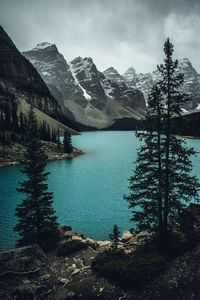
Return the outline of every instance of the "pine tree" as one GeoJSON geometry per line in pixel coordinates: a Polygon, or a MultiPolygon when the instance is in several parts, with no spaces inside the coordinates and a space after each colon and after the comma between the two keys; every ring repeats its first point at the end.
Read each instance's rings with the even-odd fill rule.
{"type": "Polygon", "coordinates": [[[12,130],[17,133],[19,132],[19,128],[18,119],[16,105],[13,100],[12,103],[12,130]]]}
{"type": "Polygon", "coordinates": [[[177,61],[173,62],[172,57],[173,47],[168,38],[164,46],[165,59],[164,64],[158,67],[160,74],[160,80],[153,88],[148,100],[148,109],[146,117],[145,127],[146,131],[136,134],[137,137],[141,139],[143,143],[138,152],[136,163],[135,173],[130,179],[130,195],[123,197],[129,202],[129,206],[133,211],[133,216],[131,220],[136,223],[137,230],[155,230],[158,234],[159,238],[166,239],[168,232],[168,226],[169,216],[173,216],[178,217],[186,206],[186,202],[198,199],[198,193],[199,183],[196,177],[191,175],[192,165],[190,160],[190,156],[195,154],[194,150],[186,147],[185,143],[182,139],[172,136],[172,118],[176,116],[181,116],[181,107],[183,102],[187,101],[187,96],[181,93],[181,88],[183,81],[183,76],[176,73],[177,61]]]}
{"type": "Polygon", "coordinates": [[[55,129],[52,129],[51,141],[55,143],[56,143],[57,139],[55,129]]]}
{"type": "Polygon", "coordinates": [[[71,136],[69,132],[65,131],[64,134],[64,152],[67,153],[71,153],[73,149],[72,145],[71,136]]]}
{"type": "Polygon", "coordinates": [[[163,163],[164,175],[163,173],[164,182],[163,225],[163,235],[166,236],[168,229],[168,217],[171,215],[175,215],[180,214],[185,206],[185,202],[193,200],[192,198],[198,200],[198,196],[197,192],[199,188],[199,183],[196,177],[190,175],[192,169],[192,165],[190,160],[190,156],[195,154],[194,149],[188,149],[184,140],[171,135],[173,132],[173,122],[172,118],[179,116],[181,119],[181,111],[183,104],[190,100],[190,97],[182,92],[182,87],[184,80],[183,74],[177,73],[178,60],[173,61],[172,57],[174,48],[168,37],[164,45],[164,52],[165,56],[164,63],[157,67],[161,78],[158,84],[160,90],[162,94],[162,101],[164,108],[165,106],[163,117],[163,131],[165,139],[164,146],[164,156],[163,163]]]}
{"type": "Polygon", "coordinates": [[[10,131],[12,127],[11,117],[10,113],[10,109],[8,105],[5,105],[4,110],[5,117],[4,122],[5,130],[6,130],[10,131]]]}
{"type": "Polygon", "coordinates": [[[114,225],[113,232],[112,234],[109,234],[109,238],[110,238],[112,242],[113,240],[113,247],[116,252],[117,250],[118,245],[120,234],[120,233],[119,229],[117,225],[114,225]]]}
{"type": "Polygon", "coordinates": [[[137,231],[152,230],[157,222],[159,235],[162,235],[162,214],[163,216],[162,207],[162,167],[161,163],[162,153],[162,149],[161,145],[163,141],[161,133],[161,113],[162,109],[160,101],[161,96],[157,86],[154,86],[148,100],[148,108],[146,116],[145,127],[146,131],[140,132],[136,132],[136,135],[143,143],[139,150],[136,162],[136,166],[134,174],[130,179],[130,183],[131,196],[125,196],[125,198],[129,203],[129,207],[133,209],[133,216],[131,220],[137,224],[137,231]]]}
{"type": "Polygon", "coordinates": [[[19,218],[18,223],[15,227],[14,230],[19,232],[20,238],[18,242],[20,246],[34,243],[38,243],[45,251],[55,246],[58,239],[57,222],[57,217],[55,216],[55,212],[52,206],[53,199],[52,193],[47,192],[48,186],[46,182],[49,172],[45,172],[45,169],[47,157],[42,148],[42,144],[39,138],[36,119],[32,107],[30,108],[26,130],[26,140],[25,145],[26,149],[23,162],[24,166],[22,173],[27,175],[27,179],[20,183],[21,187],[16,189],[27,197],[23,199],[22,203],[17,206],[16,211],[16,216],[19,218]]]}

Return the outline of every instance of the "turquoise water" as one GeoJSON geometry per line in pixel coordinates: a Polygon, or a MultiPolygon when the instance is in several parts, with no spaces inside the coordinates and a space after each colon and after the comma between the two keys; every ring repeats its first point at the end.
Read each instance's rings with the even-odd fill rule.
{"type": "MultiPolygon", "coordinates": [[[[139,143],[132,132],[115,131],[113,132],[86,132],[79,136],[73,136],[73,143],[74,146],[83,150],[86,154],[70,160],[55,161],[47,163],[47,168],[51,173],[48,180],[49,188],[54,194],[54,206],[58,219],[59,224],[66,225],[71,225],[73,229],[95,239],[106,240],[111,232],[114,224],[118,225],[121,231],[128,229],[133,225],[129,221],[131,213],[128,207],[128,203],[123,199],[123,195],[128,193],[129,178],[134,167],[132,163],[136,158],[136,150],[139,146],[139,143]]],[[[15,189],[18,185],[19,180],[23,180],[23,176],[20,171],[21,166],[0,168],[0,249],[7,249],[13,247],[17,239],[17,234],[13,231],[13,227],[17,221],[14,215],[16,204],[21,202],[22,196],[15,189]]],[[[199,166],[200,164],[200,156],[198,153],[198,157],[193,157],[194,168],[193,173],[200,176],[199,166]]],[[[188,145],[194,147],[197,152],[200,148],[200,140],[187,140],[188,145]]]]}

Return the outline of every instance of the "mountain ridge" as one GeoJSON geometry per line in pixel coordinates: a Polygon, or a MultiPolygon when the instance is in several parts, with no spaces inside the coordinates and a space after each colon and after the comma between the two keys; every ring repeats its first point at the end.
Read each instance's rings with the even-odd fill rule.
{"type": "Polygon", "coordinates": [[[46,44],[46,48],[44,47],[44,43],[38,45],[30,51],[21,52],[36,68],[51,91],[55,98],[57,98],[60,105],[63,110],[66,109],[71,113],[71,118],[85,126],[95,127],[99,129],[108,127],[115,123],[115,119],[127,117],[139,119],[143,119],[145,112],[145,102],[142,93],[135,89],[127,87],[126,84],[114,83],[110,80],[106,78],[104,74],[98,70],[91,57],[77,57],[70,62],[67,62],[62,54],[60,53],[55,45],[46,44]]]}
{"type": "MultiPolygon", "coordinates": [[[[112,78],[112,81],[117,82],[120,80],[125,83],[131,88],[136,88],[142,91],[143,95],[147,103],[148,95],[151,90],[153,85],[159,78],[159,74],[157,70],[150,73],[137,73],[133,67],[129,67],[125,73],[121,75],[112,66],[104,71],[105,76],[109,79],[112,78]],[[115,76],[113,76],[113,68],[115,71],[115,76]]],[[[184,82],[183,86],[182,91],[188,94],[192,97],[192,100],[187,103],[183,108],[188,111],[191,111],[198,108],[198,106],[200,103],[200,73],[199,75],[188,58],[183,58],[178,61],[177,73],[184,73],[184,82]]]]}

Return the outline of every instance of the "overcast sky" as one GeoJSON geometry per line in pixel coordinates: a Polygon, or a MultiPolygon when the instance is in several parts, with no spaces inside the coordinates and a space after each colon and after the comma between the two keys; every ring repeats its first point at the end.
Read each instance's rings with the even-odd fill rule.
{"type": "Polygon", "coordinates": [[[86,57],[91,56],[98,68],[102,71],[111,66],[115,67],[120,73],[124,73],[128,67],[133,66],[137,72],[152,72],[156,67],[156,65],[162,61],[162,55],[163,44],[166,38],[170,37],[175,47],[174,57],[179,58],[188,57],[198,72],[200,71],[200,0],[0,0],[0,20],[1,24],[7,32],[19,50],[23,51],[32,49],[36,44],[47,41],[56,44],[59,50],[64,56],[67,62],[78,56],[86,57]]]}

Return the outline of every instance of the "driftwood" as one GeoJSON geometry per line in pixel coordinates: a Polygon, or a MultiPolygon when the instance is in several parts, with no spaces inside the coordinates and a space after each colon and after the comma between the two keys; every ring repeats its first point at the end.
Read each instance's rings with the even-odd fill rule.
{"type": "Polygon", "coordinates": [[[33,274],[39,271],[41,268],[37,268],[39,269],[31,270],[33,271],[22,272],[8,271],[0,274],[0,278],[12,275],[26,275],[33,274]]]}

